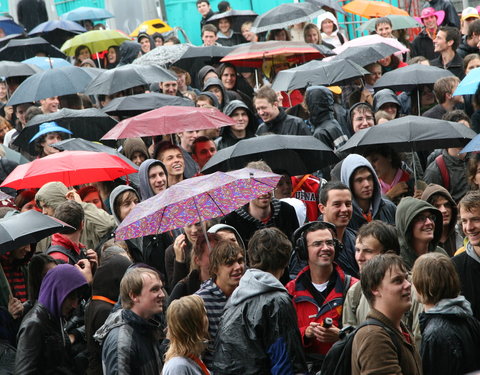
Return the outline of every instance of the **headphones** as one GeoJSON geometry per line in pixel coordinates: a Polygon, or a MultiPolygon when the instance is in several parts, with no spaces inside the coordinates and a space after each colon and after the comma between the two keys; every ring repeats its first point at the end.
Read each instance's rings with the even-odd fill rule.
{"type": "Polygon", "coordinates": [[[296,229],[292,236],[292,241],[295,247],[295,250],[300,260],[308,261],[308,252],[306,240],[306,236],[304,233],[310,228],[315,225],[322,224],[327,228],[323,228],[333,231],[334,235],[333,237],[335,250],[338,245],[338,240],[335,238],[337,233],[335,225],[329,222],[323,221],[314,221],[306,224],[296,229]]]}

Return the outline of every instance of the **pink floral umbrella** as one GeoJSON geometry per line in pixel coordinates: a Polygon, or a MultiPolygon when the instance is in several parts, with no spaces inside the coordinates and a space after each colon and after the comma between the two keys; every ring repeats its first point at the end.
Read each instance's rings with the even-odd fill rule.
{"type": "Polygon", "coordinates": [[[272,191],[276,187],[281,176],[276,174],[249,168],[244,168],[239,170],[228,172],[218,172],[208,175],[190,178],[172,186],[163,192],[144,201],[136,206],[117,228],[115,236],[117,240],[122,240],[161,233],[195,223],[223,216],[244,205],[253,199],[272,191]]]}

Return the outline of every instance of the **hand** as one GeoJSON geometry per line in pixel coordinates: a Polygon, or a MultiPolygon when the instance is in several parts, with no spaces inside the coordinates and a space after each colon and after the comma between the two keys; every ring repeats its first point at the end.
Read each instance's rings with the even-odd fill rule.
{"type": "Polygon", "coordinates": [[[184,263],[185,261],[185,250],[187,243],[185,234],[180,234],[182,235],[177,236],[174,242],[173,247],[175,255],[175,260],[180,263],[184,263]]]}
{"type": "Polygon", "coordinates": [[[5,117],[9,122],[12,118],[13,112],[13,106],[9,106],[5,105],[4,108],[5,117]]]}
{"type": "Polygon", "coordinates": [[[421,197],[423,194],[424,190],[419,189],[415,188],[413,196],[414,198],[421,199],[421,197]]]}
{"type": "Polygon", "coordinates": [[[14,320],[20,318],[23,314],[24,309],[23,305],[20,300],[12,296],[9,297],[8,306],[8,310],[14,320]]]}
{"type": "Polygon", "coordinates": [[[65,196],[67,200],[73,200],[77,202],[78,203],[82,203],[82,200],[77,192],[73,188],[73,190],[68,191],[65,196]]]}
{"type": "Polygon", "coordinates": [[[95,273],[95,271],[98,265],[98,256],[96,252],[92,249],[88,249],[86,252],[86,256],[89,262],[91,267],[92,273],[95,273]]]}
{"type": "Polygon", "coordinates": [[[365,102],[368,103],[373,106],[373,97],[369,90],[364,89],[361,93],[360,100],[361,102],[365,102]]]}
{"type": "Polygon", "coordinates": [[[398,197],[407,192],[408,192],[408,185],[407,183],[403,181],[398,183],[394,186],[386,193],[387,197],[393,200],[394,199],[398,197]]]}
{"type": "Polygon", "coordinates": [[[339,335],[340,329],[335,326],[328,328],[323,327],[320,323],[316,323],[312,322],[305,332],[305,336],[310,338],[314,337],[317,340],[321,342],[335,342],[339,340],[339,335]]]}
{"type": "Polygon", "coordinates": [[[80,271],[82,273],[86,280],[88,284],[91,284],[93,280],[92,272],[90,263],[88,259],[81,259],[75,265],[80,271]]]}

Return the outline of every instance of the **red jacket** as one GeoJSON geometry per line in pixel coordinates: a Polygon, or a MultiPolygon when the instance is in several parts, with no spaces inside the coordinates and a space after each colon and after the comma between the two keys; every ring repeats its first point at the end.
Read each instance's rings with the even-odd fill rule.
{"type": "Polygon", "coordinates": [[[318,206],[319,200],[319,190],[321,185],[321,181],[316,177],[310,174],[303,176],[292,176],[291,179],[293,191],[292,192],[292,197],[303,201],[306,207],[307,211],[307,217],[308,221],[314,221],[318,220],[320,213],[318,206]],[[300,186],[298,188],[297,186],[302,180],[305,176],[307,176],[300,186]]]}
{"type": "MultiPolygon", "coordinates": [[[[329,317],[333,319],[333,325],[341,328],[340,320],[341,321],[344,299],[346,294],[345,287],[345,274],[339,266],[334,263],[334,271],[332,277],[336,273],[339,277],[336,278],[336,283],[321,306],[317,302],[305,285],[311,284],[310,271],[309,265],[298,274],[297,278],[289,282],[286,286],[288,292],[292,295],[294,306],[296,310],[298,323],[302,339],[302,343],[307,353],[315,353],[325,355],[334,343],[323,343],[313,339],[309,339],[305,337],[305,331],[311,322],[322,323],[325,318],[329,317]]],[[[356,278],[351,277],[349,285],[347,289],[358,281],[356,278]]]]}

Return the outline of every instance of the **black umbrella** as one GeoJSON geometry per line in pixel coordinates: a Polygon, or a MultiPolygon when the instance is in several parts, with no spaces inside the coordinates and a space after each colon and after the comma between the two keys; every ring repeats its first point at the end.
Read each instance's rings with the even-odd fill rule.
{"type": "Polygon", "coordinates": [[[25,34],[21,33],[23,34],[14,34],[8,35],[4,37],[0,38],[0,48],[5,46],[10,40],[17,39],[23,39],[26,37],[25,34]]]}
{"type": "Polygon", "coordinates": [[[40,53],[44,53],[46,56],[53,57],[66,58],[66,55],[56,47],[52,45],[44,39],[40,37],[33,37],[35,38],[17,39],[10,40],[4,47],[0,49],[0,60],[22,61],[35,56],[40,53]]]}
{"type": "Polygon", "coordinates": [[[210,65],[218,63],[221,59],[238,46],[198,46],[188,45],[187,49],[182,54],[173,64],[174,65],[190,72],[194,77],[197,71],[204,65],[210,65]]]}
{"type": "Polygon", "coordinates": [[[251,32],[259,33],[275,29],[279,29],[303,22],[309,22],[324,12],[319,6],[311,3],[284,3],[257,17],[251,28],[251,32]]]}
{"type": "Polygon", "coordinates": [[[165,106],[195,106],[195,103],[188,99],[179,97],[157,93],[144,93],[142,94],[132,95],[123,97],[115,98],[104,107],[102,111],[110,115],[129,117],[135,116],[144,112],[159,108],[165,106]]]}
{"type": "Polygon", "coordinates": [[[31,243],[35,243],[55,233],[73,229],[69,225],[55,218],[45,215],[34,210],[12,215],[6,218],[0,219],[0,254],[4,254],[8,252],[31,243]]]}
{"type": "Polygon", "coordinates": [[[46,70],[35,74],[27,78],[15,91],[9,100],[7,105],[14,105],[24,103],[31,103],[43,99],[52,97],[79,93],[84,91],[85,88],[92,79],[91,75],[81,68],[73,66],[67,66],[46,70]]]}
{"type": "Polygon", "coordinates": [[[59,48],[65,43],[65,41],[83,32],[87,31],[85,28],[76,22],[72,21],[62,20],[51,20],[42,23],[38,25],[27,34],[30,36],[40,36],[46,40],[50,43],[59,48]]]}
{"type": "Polygon", "coordinates": [[[272,88],[276,91],[287,91],[302,88],[313,85],[322,85],[326,86],[343,84],[344,82],[353,80],[369,73],[369,72],[350,60],[333,60],[328,62],[313,60],[307,63],[291,69],[280,71],[277,75],[273,83],[272,88]]]}
{"type": "Polygon", "coordinates": [[[233,146],[218,151],[207,163],[202,169],[202,173],[212,173],[216,171],[226,171],[243,168],[248,162],[253,161],[263,160],[274,170],[283,170],[293,176],[300,175],[313,172],[326,166],[336,163],[338,159],[332,150],[322,142],[313,136],[265,135],[267,136],[256,137],[240,141],[233,146]]]}
{"type": "Polygon", "coordinates": [[[218,28],[218,21],[223,18],[230,18],[231,22],[231,28],[236,32],[240,33],[242,24],[246,22],[252,22],[257,18],[258,14],[250,10],[230,10],[225,12],[221,13],[214,14],[214,15],[207,19],[206,23],[214,23],[218,28]]]}
{"type": "Polygon", "coordinates": [[[351,47],[342,52],[333,58],[332,57],[332,62],[341,59],[350,60],[358,64],[363,67],[367,65],[377,61],[400,51],[394,47],[384,43],[376,43],[370,45],[351,47]]]}
{"type": "Polygon", "coordinates": [[[121,91],[139,86],[146,85],[156,82],[169,81],[176,81],[177,77],[165,69],[159,66],[149,65],[146,66],[129,64],[116,68],[110,70],[106,70],[97,76],[85,89],[85,94],[96,95],[102,94],[106,95],[110,95],[121,91]]]}
{"type": "Polygon", "coordinates": [[[307,3],[312,3],[325,9],[325,7],[330,8],[334,10],[343,14],[347,14],[346,13],[339,4],[340,3],[336,0],[306,0],[307,3]]]}
{"type": "Polygon", "coordinates": [[[36,73],[42,72],[43,70],[35,65],[31,64],[21,63],[23,62],[5,61],[0,61],[0,76],[5,78],[17,76],[30,76],[36,73]]]}
{"type": "Polygon", "coordinates": [[[54,113],[39,115],[32,118],[14,141],[13,144],[35,156],[34,142],[29,143],[30,139],[39,131],[39,126],[44,123],[54,121],[59,125],[71,131],[75,137],[82,138],[91,141],[97,141],[115,125],[117,121],[100,110],[92,108],[81,110],[74,110],[65,108],[54,113]]]}

